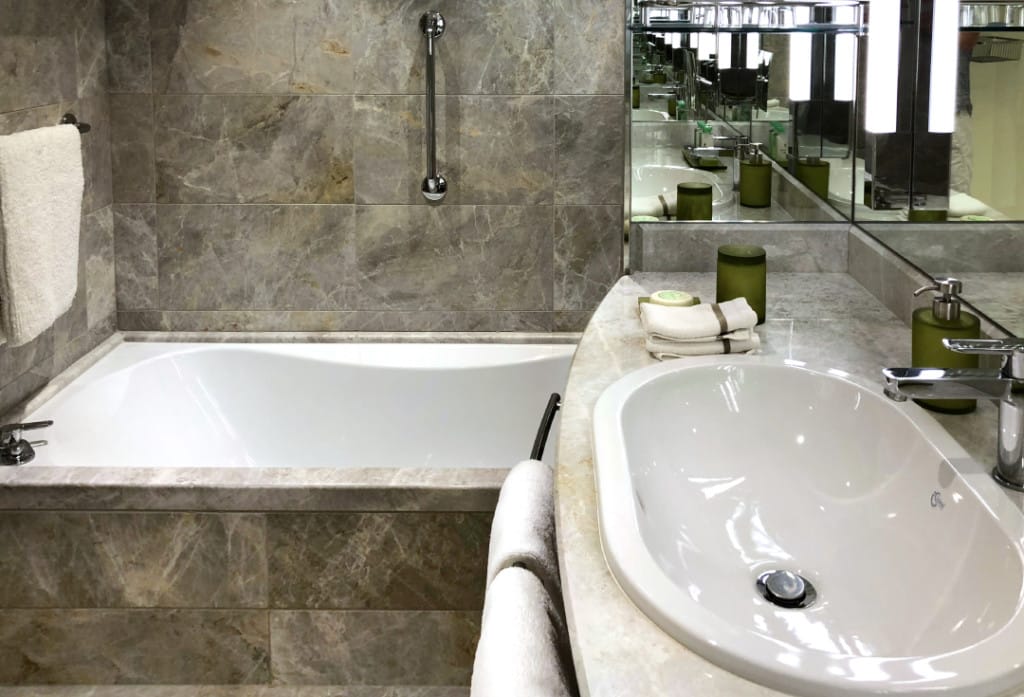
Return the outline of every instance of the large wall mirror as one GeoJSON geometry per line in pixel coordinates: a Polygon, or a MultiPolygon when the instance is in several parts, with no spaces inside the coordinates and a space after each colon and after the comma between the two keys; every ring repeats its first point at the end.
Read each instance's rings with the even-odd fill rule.
{"type": "MultiPolygon", "coordinates": [[[[965,297],[1005,331],[1024,337],[1024,221],[1024,137],[1019,127],[1024,106],[1024,2],[961,2],[956,9],[957,29],[951,53],[924,44],[915,89],[917,101],[927,103],[934,85],[932,75],[944,77],[954,89],[955,110],[946,147],[935,148],[931,162],[939,185],[947,187],[948,196],[944,202],[940,190],[922,181],[921,163],[912,162],[900,175],[909,193],[897,207],[873,210],[874,216],[860,216],[861,226],[903,257],[933,277],[954,275],[963,281],[965,297]]],[[[939,0],[922,0],[918,6],[904,6],[904,25],[914,21],[922,45],[934,31],[944,9],[939,0]]],[[[942,134],[914,134],[918,152],[928,147],[927,138],[942,140],[942,134]]],[[[922,114],[918,114],[918,131],[928,130],[922,114]]]]}
{"type": "Polygon", "coordinates": [[[768,4],[636,0],[632,7],[630,73],[630,206],[633,219],[648,222],[710,219],[716,221],[830,221],[850,218],[852,211],[858,121],[857,64],[862,52],[863,4],[856,0],[768,4]],[[679,184],[699,192],[710,190],[711,209],[678,211],[679,184]]]}

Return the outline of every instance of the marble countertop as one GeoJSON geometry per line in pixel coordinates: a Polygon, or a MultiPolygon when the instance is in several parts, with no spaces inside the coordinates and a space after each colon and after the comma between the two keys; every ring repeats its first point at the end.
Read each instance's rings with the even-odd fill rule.
{"type": "MultiPolygon", "coordinates": [[[[661,288],[680,288],[705,298],[714,298],[714,273],[640,274],[621,278],[596,311],[578,347],[563,406],[556,478],[556,520],[563,588],[575,663],[583,695],[600,696],[685,694],[689,696],[724,695],[735,697],[782,694],[727,672],[683,647],[642,614],[620,589],[606,565],[599,538],[591,440],[591,411],[601,392],[622,375],[657,362],[644,351],[636,298],[661,288]]],[[[881,367],[910,365],[910,330],[848,274],[779,274],[768,276],[768,321],[758,329],[763,342],[762,353],[836,367],[862,378],[880,382],[881,367]]],[[[996,405],[986,402],[973,415],[938,418],[971,455],[987,466],[995,463],[996,405]]]]}

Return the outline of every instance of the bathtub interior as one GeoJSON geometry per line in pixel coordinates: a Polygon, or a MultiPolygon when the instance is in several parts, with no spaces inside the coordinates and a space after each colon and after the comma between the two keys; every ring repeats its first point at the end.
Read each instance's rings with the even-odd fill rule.
{"type": "MultiPolygon", "coordinates": [[[[574,346],[545,344],[172,344],[127,342],[117,347],[26,418],[55,420],[30,466],[109,467],[503,468],[527,457],[549,394],[564,391],[574,346]]],[[[553,461],[557,430],[552,431],[544,459],[553,461]]]]}

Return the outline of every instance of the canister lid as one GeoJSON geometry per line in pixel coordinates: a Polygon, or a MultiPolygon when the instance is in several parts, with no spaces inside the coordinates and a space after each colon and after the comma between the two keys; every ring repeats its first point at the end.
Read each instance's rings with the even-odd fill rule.
{"type": "Polygon", "coordinates": [[[764,248],[756,245],[748,245],[730,244],[718,246],[718,260],[736,264],[741,264],[752,265],[764,263],[766,258],[766,252],[764,248]]]}
{"type": "Polygon", "coordinates": [[[712,184],[701,182],[683,182],[677,184],[677,193],[687,195],[710,195],[712,191],[712,184]]]}

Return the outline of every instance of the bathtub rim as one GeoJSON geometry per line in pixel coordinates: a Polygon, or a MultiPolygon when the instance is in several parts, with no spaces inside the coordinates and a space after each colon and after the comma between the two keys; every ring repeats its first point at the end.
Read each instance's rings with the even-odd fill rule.
{"type": "MultiPolygon", "coordinates": [[[[253,468],[0,467],[0,511],[25,510],[294,511],[493,511],[502,482],[513,464],[503,468],[445,469],[405,468],[253,468]]],[[[493,344],[578,344],[579,333],[445,332],[117,332],[49,381],[41,391],[0,417],[2,423],[16,421],[42,405],[123,342],[186,343],[432,343],[493,344]]]]}

